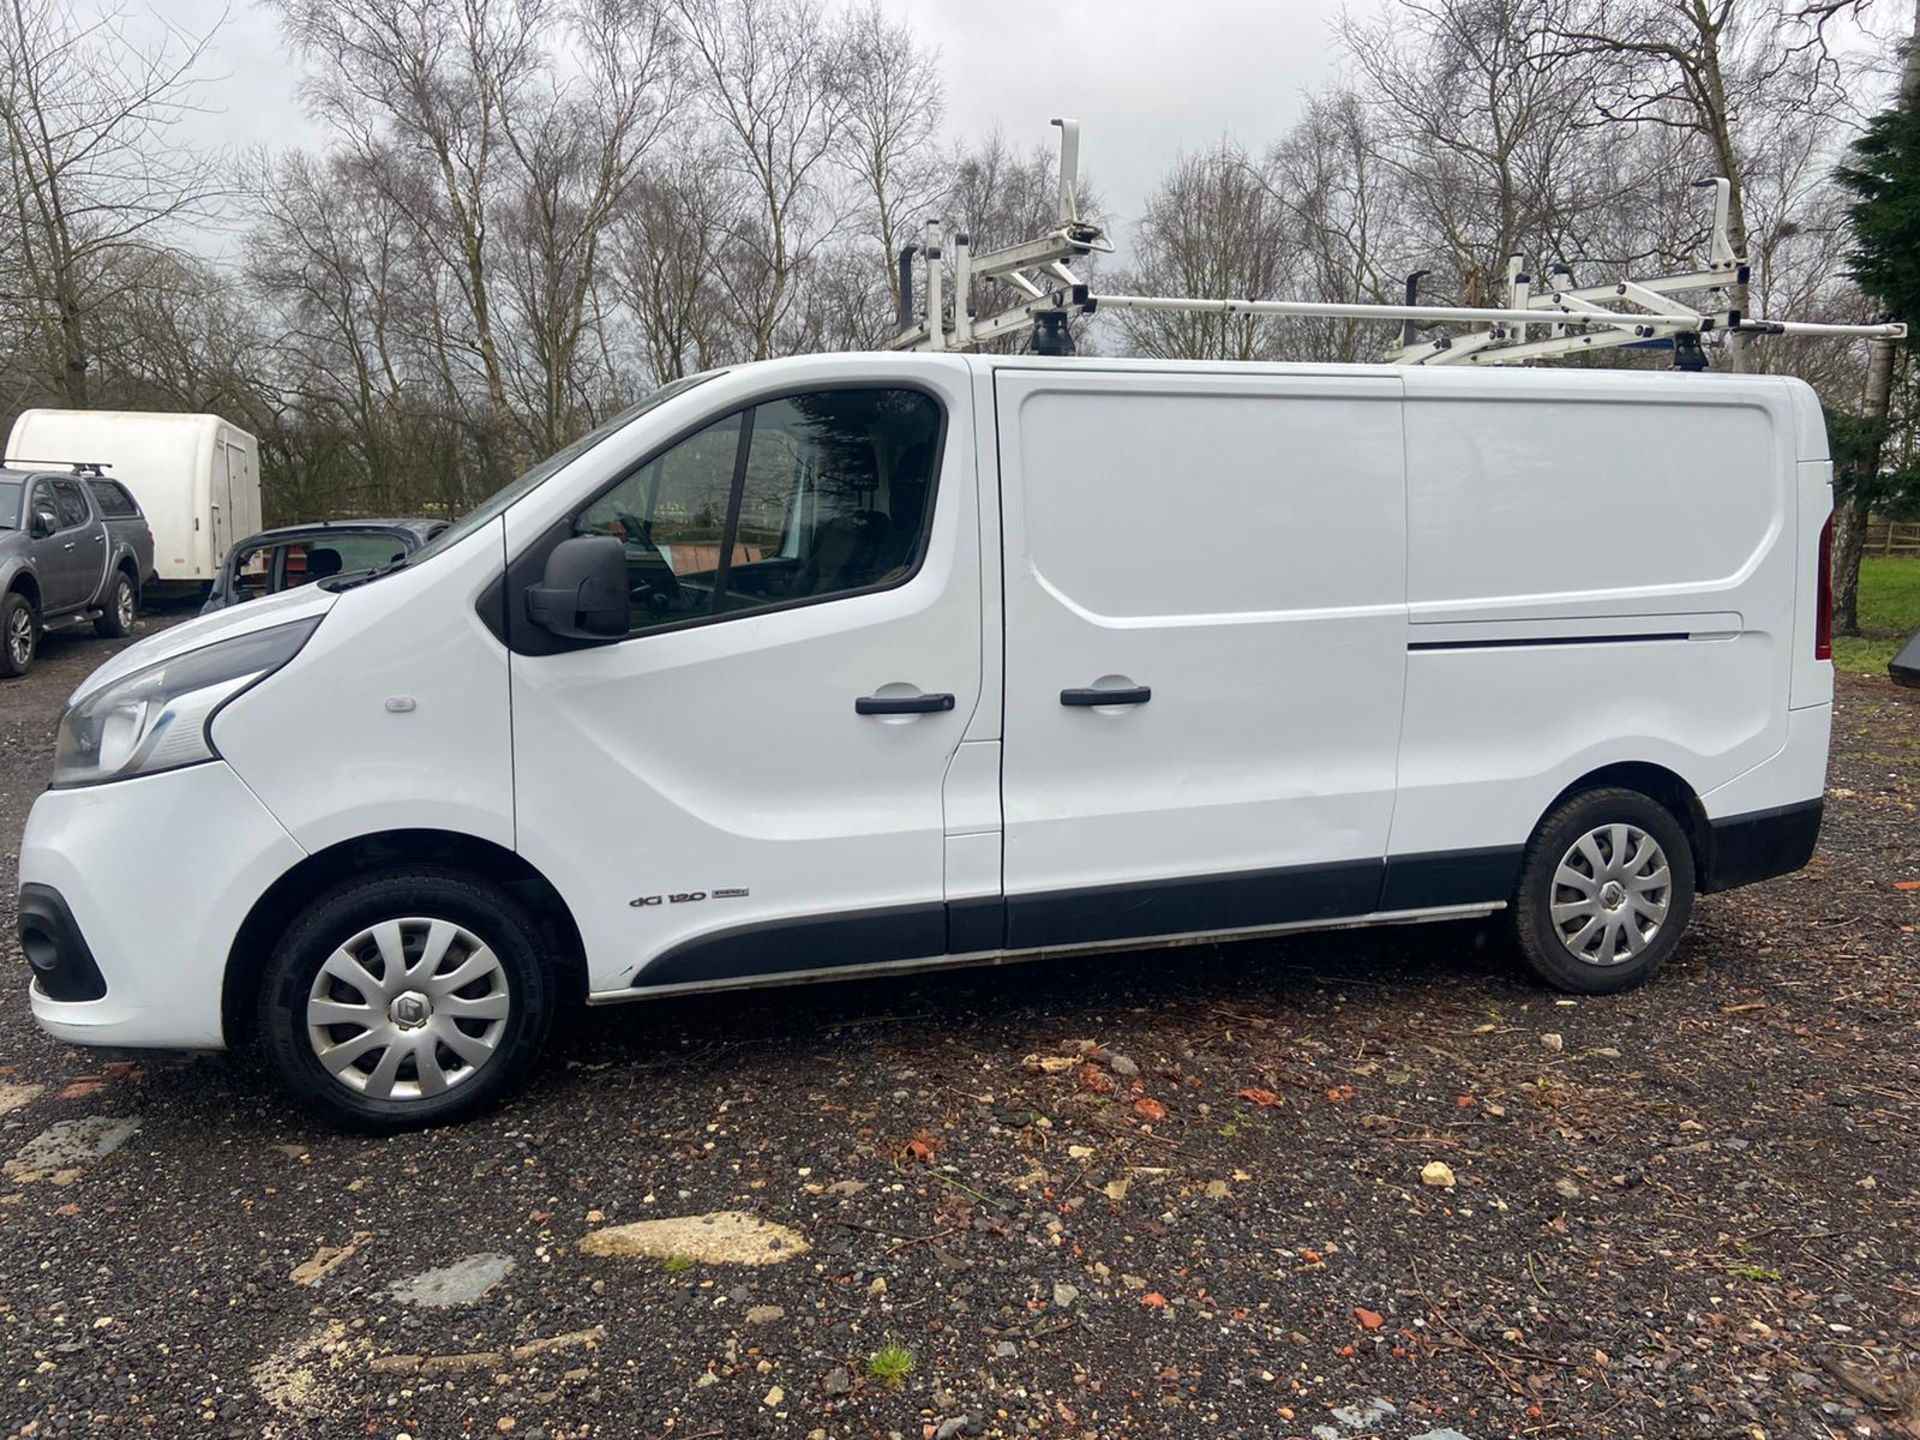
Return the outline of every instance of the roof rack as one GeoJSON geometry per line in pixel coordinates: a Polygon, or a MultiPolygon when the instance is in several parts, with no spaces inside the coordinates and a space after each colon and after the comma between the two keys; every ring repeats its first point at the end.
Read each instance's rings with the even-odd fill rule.
{"type": "Polygon", "coordinates": [[[0,467],[25,469],[38,468],[65,468],[75,475],[90,475],[104,478],[106,471],[111,468],[110,462],[40,459],[21,457],[0,457],[0,467]]]}
{"type": "Polygon", "coordinates": [[[1625,276],[1582,288],[1561,264],[1550,268],[1547,285],[1538,286],[1519,255],[1509,256],[1505,306],[1419,304],[1418,283],[1427,270],[1407,277],[1404,304],[1099,294],[1073,272],[1072,261],[1114,249],[1100,223],[1080,216],[1077,196],[1080,125],[1073,119],[1054,119],[1061,136],[1057,225],[1038,238],[975,257],[966,230],[927,220],[921,242],[904,247],[899,255],[898,335],[889,348],[905,350],[967,350],[1026,329],[1035,355],[1072,355],[1076,348],[1069,321],[1104,308],[1252,316],[1338,318],[1399,324],[1398,344],[1383,351],[1382,362],[1401,365],[1511,364],[1620,347],[1672,348],[1676,370],[1706,369],[1701,337],[1715,333],[1736,335],[1829,336],[1888,341],[1905,338],[1905,323],[1860,325],[1759,319],[1730,306],[1730,288],[1750,283],[1749,259],[1735,252],[1728,231],[1731,184],[1721,176],[1693,183],[1715,191],[1708,260],[1702,269],[1643,278],[1625,276]],[[987,318],[976,318],[969,301],[974,278],[999,282],[1014,291],[1013,303],[987,318]],[[913,279],[916,255],[924,271],[923,306],[916,308],[913,279]],[[943,293],[949,244],[952,250],[954,295],[950,307],[943,293]],[[1706,303],[1695,305],[1675,297],[1702,294],[1706,303]],[[1455,327],[1424,339],[1419,331],[1455,327]]]}

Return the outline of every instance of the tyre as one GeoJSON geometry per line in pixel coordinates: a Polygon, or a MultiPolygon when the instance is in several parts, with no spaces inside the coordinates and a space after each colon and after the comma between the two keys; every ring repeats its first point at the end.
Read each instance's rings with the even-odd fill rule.
{"type": "Polygon", "coordinates": [[[36,657],[40,630],[38,612],[28,597],[17,591],[10,591],[0,601],[0,676],[17,677],[27,673],[36,657]]]}
{"type": "Polygon", "coordinates": [[[260,990],[259,1032],[270,1063],[299,1102],[339,1126],[376,1134],[465,1119],[492,1104],[523,1075],[545,1039],[552,1016],[553,986],[531,919],[501,891],[460,872],[420,869],[355,880],[319,898],[292,923],[269,959],[260,990]]]}
{"type": "Polygon", "coordinates": [[[102,638],[125,638],[132,633],[138,609],[138,590],[133,580],[123,571],[116,571],[109,588],[101,615],[94,622],[95,633],[102,638]]]}
{"type": "Polygon", "coordinates": [[[1607,995],[1649,980],[1677,949],[1693,909],[1696,877],[1691,846],[1681,825],[1666,808],[1641,792],[1607,787],[1580,794],[1560,805],[1541,821],[1526,849],[1511,915],[1518,947],[1531,967],[1550,984],[1573,993],[1607,995]]]}

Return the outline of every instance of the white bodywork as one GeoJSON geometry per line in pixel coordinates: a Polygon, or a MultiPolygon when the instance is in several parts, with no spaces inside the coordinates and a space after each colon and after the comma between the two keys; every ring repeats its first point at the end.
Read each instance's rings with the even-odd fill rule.
{"type": "Polygon", "coordinates": [[[33,1001],[42,1024],[69,1039],[133,1045],[220,1045],[221,984],[239,926],[275,879],[329,846],[402,831],[454,834],[515,854],[553,886],[578,931],[594,998],[1135,941],[1497,910],[1505,892],[1446,888],[1462,860],[1515,854],[1562,791],[1604,766],[1656,765],[1685,784],[1708,822],[1814,801],[1822,792],[1833,679],[1813,650],[1818,538],[1831,504],[1824,430],[1810,390],[1784,378],[1065,361],[946,355],[858,355],[774,361],[721,374],[669,400],[569,463],[495,518],[417,566],[336,595],[315,586],[176,627],[122,653],[81,690],[223,635],[325,612],[304,650],[211,722],[218,760],[147,778],[46,793],[33,808],[19,873],[64,895],[110,986],[98,1002],[33,1001]],[[925,559],[903,584],[556,653],[514,654],[487,621],[510,561],[670,442],[760,399],[862,383],[908,384],[934,395],[947,417],[925,559]],[[856,696],[952,693],[944,713],[857,716],[856,696]],[[1150,687],[1150,704],[1064,704],[1062,690],[1150,687]],[[944,941],[930,954],[922,921],[944,911],[944,941]]]}
{"type": "Polygon", "coordinates": [[[197,584],[214,580],[228,546],[262,528],[258,444],[253,435],[215,415],[150,412],[30,409],[16,419],[5,454],[40,461],[100,463],[136,497],[154,536],[156,574],[161,582],[197,584]]]}

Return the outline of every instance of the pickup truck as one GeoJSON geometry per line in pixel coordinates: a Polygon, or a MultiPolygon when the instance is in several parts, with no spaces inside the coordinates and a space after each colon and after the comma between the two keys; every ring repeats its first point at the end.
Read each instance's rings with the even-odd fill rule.
{"type": "Polygon", "coordinates": [[[23,676],[34,661],[41,635],[49,630],[88,623],[104,638],[130,635],[138,609],[141,586],[154,572],[153,537],[140,508],[126,488],[93,467],[79,466],[56,472],[43,471],[32,462],[0,461],[0,677],[23,676]]]}

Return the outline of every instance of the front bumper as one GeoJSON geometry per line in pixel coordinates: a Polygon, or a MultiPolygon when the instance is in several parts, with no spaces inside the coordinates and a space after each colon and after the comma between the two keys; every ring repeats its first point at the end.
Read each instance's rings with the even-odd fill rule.
{"type": "Polygon", "coordinates": [[[224,761],[213,762],[88,788],[45,791],[32,808],[20,852],[23,949],[43,960],[29,996],[37,1023],[60,1040],[90,1045],[199,1049],[223,1047],[222,985],[234,937],[256,900],[305,853],[224,761]],[[97,980],[77,961],[83,952],[97,980]]]}

